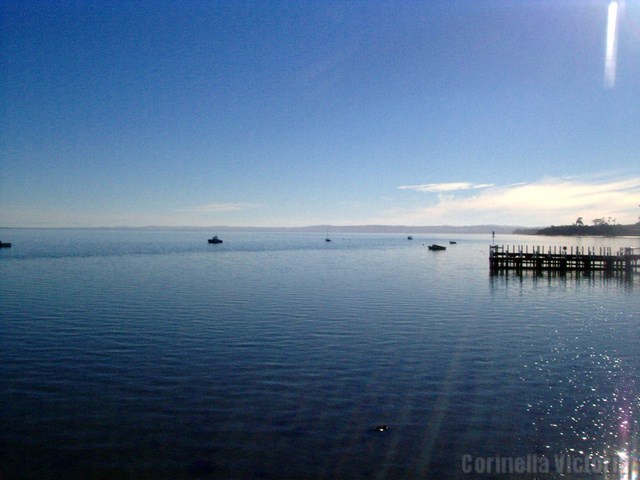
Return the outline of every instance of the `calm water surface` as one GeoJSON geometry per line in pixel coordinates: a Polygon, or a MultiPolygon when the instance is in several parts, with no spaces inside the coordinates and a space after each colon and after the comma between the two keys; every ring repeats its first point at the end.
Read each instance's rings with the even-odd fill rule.
{"type": "MultiPolygon", "coordinates": [[[[633,277],[596,275],[488,275],[488,236],[412,235],[335,234],[327,244],[322,234],[212,232],[224,237],[223,245],[208,245],[202,231],[94,230],[0,230],[0,239],[14,243],[0,254],[0,478],[16,478],[473,478],[490,458],[534,455],[551,460],[562,455],[606,461],[620,459],[620,471],[606,478],[633,478],[639,453],[640,371],[640,272],[633,277]],[[458,240],[444,252],[428,252],[426,244],[458,240]]],[[[507,244],[640,247],[639,239],[591,239],[501,236],[495,242],[507,244]]]]}

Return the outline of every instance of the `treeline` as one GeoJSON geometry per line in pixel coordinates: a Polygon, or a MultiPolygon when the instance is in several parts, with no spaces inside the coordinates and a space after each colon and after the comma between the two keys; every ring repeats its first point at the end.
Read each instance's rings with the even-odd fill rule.
{"type": "Polygon", "coordinates": [[[619,224],[609,224],[605,222],[592,225],[593,226],[576,224],[559,226],[552,226],[540,229],[535,232],[538,235],[561,236],[640,236],[640,224],[621,225],[619,224]]]}

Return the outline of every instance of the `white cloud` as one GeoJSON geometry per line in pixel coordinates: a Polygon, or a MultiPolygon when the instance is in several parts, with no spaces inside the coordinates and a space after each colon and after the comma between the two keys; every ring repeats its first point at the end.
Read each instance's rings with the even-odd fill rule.
{"type": "Polygon", "coordinates": [[[447,192],[461,190],[479,189],[491,187],[494,185],[492,184],[473,184],[469,182],[454,182],[450,183],[436,183],[413,185],[404,185],[397,188],[403,190],[412,190],[422,192],[447,192]]]}
{"type": "Polygon", "coordinates": [[[396,209],[383,212],[375,221],[381,223],[403,223],[419,225],[450,224],[473,224],[490,223],[538,226],[573,223],[578,216],[582,216],[586,222],[599,217],[611,217],[617,219],[618,223],[635,223],[640,215],[640,176],[618,179],[609,179],[577,178],[567,179],[549,178],[530,183],[491,187],[485,186],[477,193],[471,196],[459,196],[454,193],[462,188],[435,189],[436,185],[473,185],[467,182],[456,184],[429,184],[430,189],[423,188],[419,191],[432,192],[449,192],[439,194],[435,205],[407,210],[396,209]]]}

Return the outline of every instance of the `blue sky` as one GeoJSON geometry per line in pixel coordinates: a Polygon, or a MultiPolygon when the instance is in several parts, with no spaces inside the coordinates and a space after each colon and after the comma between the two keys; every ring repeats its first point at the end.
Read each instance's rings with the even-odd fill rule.
{"type": "Polygon", "coordinates": [[[536,225],[571,223],[577,218],[613,217],[620,223],[636,222],[640,212],[640,1],[618,2],[615,82],[605,84],[608,1],[329,1],[45,2],[4,0],[0,5],[0,97],[2,126],[0,133],[0,226],[79,226],[210,225],[297,226],[319,224],[359,224],[462,225],[486,223],[536,225]]]}

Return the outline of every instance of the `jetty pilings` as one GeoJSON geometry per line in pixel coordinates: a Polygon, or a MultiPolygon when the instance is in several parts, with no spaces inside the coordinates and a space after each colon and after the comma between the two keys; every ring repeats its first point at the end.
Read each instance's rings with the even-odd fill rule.
{"type": "Polygon", "coordinates": [[[541,271],[545,270],[565,272],[570,271],[596,271],[632,273],[640,267],[640,249],[627,247],[614,251],[611,247],[555,246],[511,245],[491,245],[489,258],[491,271],[495,272],[503,270],[532,270],[541,271]]]}

